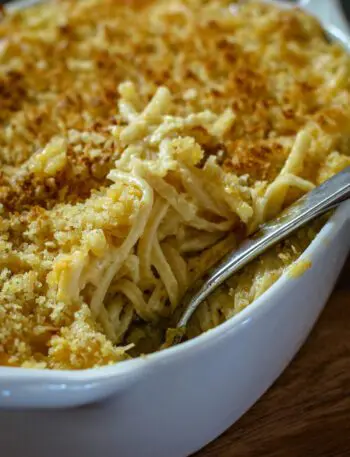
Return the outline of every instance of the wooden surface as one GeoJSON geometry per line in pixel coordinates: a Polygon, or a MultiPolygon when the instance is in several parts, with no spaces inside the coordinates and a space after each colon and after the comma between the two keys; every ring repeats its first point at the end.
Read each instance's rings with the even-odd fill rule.
{"type": "Polygon", "coordinates": [[[284,373],[255,406],[223,435],[193,457],[350,457],[350,257],[336,289],[310,337],[295,359],[284,373]]]}

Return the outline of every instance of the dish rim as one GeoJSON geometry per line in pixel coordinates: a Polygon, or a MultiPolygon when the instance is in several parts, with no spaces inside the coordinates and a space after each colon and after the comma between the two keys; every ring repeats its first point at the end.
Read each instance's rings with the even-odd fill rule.
{"type": "MultiPolygon", "coordinates": [[[[281,276],[260,296],[245,308],[222,323],[181,344],[164,349],[142,356],[98,367],[75,370],[68,370],[41,368],[32,368],[0,366],[0,381],[23,382],[29,382],[38,381],[51,383],[64,381],[69,383],[94,382],[109,378],[118,378],[124,375],[149,368],[160,363],[168,363],[182,356],[183,351],[192,351],[198,348],[203,349],[214,340],[223,336],[228,332],[232,333],[237,331],[252,319],[256,319],[267,312],[276,305],[276,301],[270,298],[279,292],[288,282],[299,279],[299,275],[294,278],[289,275],[287,268],[281,276]]],[[[313,269],[313,258],[317,256],[318,252],[329,243],[333,231],[350,221],[350,201],[344,201],[335,211],[298,259],[291,263],[289,267],[297,262],[310,261],[313,269]]],[[[350,49],[350,36],[332,24],[324,23],[324,29],[339,41],[343,46],[350,49]]],[[[30,7],[46,0],[16,0],[9,5],[11,9],[30,7]]],[[[262,0],[267,2],[277,4],[282,7],[299,7],[306,10],[302,4],[293,5],[287,4],[282,0],[262,0]]]]}

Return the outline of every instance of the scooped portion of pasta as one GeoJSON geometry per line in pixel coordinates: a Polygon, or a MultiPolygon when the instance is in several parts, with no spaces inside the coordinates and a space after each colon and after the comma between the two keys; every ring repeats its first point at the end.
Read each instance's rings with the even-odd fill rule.
{"type": "MultiPolygon", "coordinates": [[[[0,365],[62,369],[81,369],[109,364],[163,347],[165,332],[188,287],[262,223],[333,174],[350,165],[350,59],[340,46],[330,43],[316,20],[297,9],[281,10],[271,4],[217,0],[172,0],[140,2],[107,0],[59,0],[3,15],[0,25],[0,161],[0,365]]],[[[301,232],[255,261],[204,302],[189,324],[189,338],[222,323],[256,299],[299,257],[319,228],[319,223],[301,232]]]]}

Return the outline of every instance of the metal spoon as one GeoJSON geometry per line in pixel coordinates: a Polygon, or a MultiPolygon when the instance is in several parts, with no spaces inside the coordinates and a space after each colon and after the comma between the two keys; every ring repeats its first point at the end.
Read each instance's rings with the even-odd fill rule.
{"type": "MultiPolygon", "coordinates": [[[[334,208],[350,197],[350,167],[348,167],[302,197],[284,211],[276,218],[262,225],[256,233],[241,244],[237,250],[226,255],[220,263],[207,273],[203,284],[203,277],[201,283],[194,286],[186,293],[183,302],[184,311],[177,324],[177,328],[185,328],[189,320],[201,302],[207,298],[212,292],[231,276],[258,256],[274,245],[287,237],[295,231],[319,216],[334,208]]],[[[178,342],[182,339],[180,335],[175,341],[178,342]]]]}

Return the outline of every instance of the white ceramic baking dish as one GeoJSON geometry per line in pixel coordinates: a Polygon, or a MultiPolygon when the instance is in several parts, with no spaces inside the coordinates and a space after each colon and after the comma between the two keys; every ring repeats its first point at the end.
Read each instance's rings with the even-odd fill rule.
{"type": "MultiPolygon", "coordinates": [[[[257,400],[282,372],[306,338],[324,306],[347,256],[350,246],[350,202],[344,202],[302,256],[311,261],[313,266],[298,278],[284,276],[261,297],[238,315],[216,328],[182,345],[142,358],[120,363],[114,366],[76,372],[50,371],[0,367],[0,455],[13,457],[70,456],[78,454],[87,457],[101,455],[105,457],[184,457],[200,448],[220,434],[239,418],[257,400]]],[[[343,41],[345,46],[350,46],[345,22],[337,2],[329,0],[303,1],[303,6],[319,16],[329,31],[343,41]]]]}

